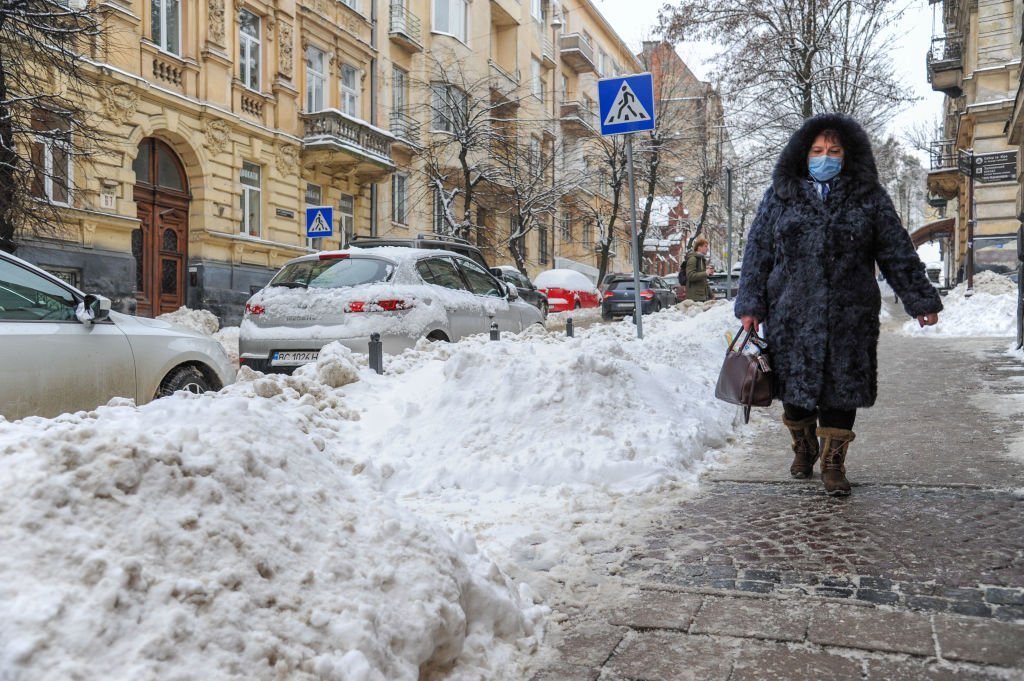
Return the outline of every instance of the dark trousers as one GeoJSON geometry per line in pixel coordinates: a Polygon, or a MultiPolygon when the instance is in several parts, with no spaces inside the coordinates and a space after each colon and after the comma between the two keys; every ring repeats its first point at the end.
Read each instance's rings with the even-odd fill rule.
{"type": "Polygon", "coordinates": [[[784,412],[789,421],[797,421],[806,419],[812,416],[817,416],[820,427],[838,428],[852,431],[856,416],[856,410],[819,409],[809,410],[787,403],[783,403],[784,412]]]}

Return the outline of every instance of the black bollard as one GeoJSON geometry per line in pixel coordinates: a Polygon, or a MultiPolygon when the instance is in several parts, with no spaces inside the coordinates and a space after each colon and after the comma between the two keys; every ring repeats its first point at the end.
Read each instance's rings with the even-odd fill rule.
{"type": "Polygon", "coordinates": [[[568,317],[566,323],[566,337],[574,337],[574,325],[572,317],[568,317]]]}
{"type": "Polygon", "coordinates": [[[378,374],[382,374],[383,370],[382,344],[380,340],[380,334],[375,332],[371,334],[369,344],[369,366],[378,374]]]}
{"type": "Polygon", "coordinates": [[[495,341],[500,340],[500,333],[499,328],[497,322],[492,322],[490,328],[490,340],[495,341]]]}

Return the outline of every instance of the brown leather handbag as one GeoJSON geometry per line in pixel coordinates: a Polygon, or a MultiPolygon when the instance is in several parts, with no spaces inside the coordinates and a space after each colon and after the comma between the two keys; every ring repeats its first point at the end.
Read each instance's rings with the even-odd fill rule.
{"type": "Polygon", "coordinates": [[[749,422],[750,409],[754,406],[764,407],[770,405],[776,394],[776,389],[766,342],[753,329],[748,333],[741,329],[734,338],[727,351],[715,390],[715,397],[729,403],[743,406],[744,423],[749,422]]]}

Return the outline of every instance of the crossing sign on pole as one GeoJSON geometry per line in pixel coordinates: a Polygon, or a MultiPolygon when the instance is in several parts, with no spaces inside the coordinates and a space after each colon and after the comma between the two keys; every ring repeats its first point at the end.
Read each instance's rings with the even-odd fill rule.
{"type": "Polygon", "coordinates": [[[651,72],[598,80],[599,107],[601,126],[601,134],[605,136],[651,130],[655,128],[655,119],[653,85],[653,78],[651,72]]]}
{"type": "Polygon", "coordinates": [[[333,235],[333,208],[329,206],[306,207],[306,233],[307,237],[326,237],[333,235]]]}

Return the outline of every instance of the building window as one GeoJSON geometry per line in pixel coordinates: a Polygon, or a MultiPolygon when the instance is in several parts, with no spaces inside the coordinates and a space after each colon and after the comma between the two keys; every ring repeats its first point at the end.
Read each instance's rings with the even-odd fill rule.
{"type": "Polygon", "coordinates": [[[160,49],[175,55],[181,55],[180,42],[180,31],[181,19],[180,0],[152,0],[151,9],[151,24],[153,41],[160,49]]]}
{"type": "Polygon", "coordinates": [[[443,234],[447,233],[446,225],[444,200],[440,189],[435,189],[433,197],[433,215],[432,224],[434,233],[443,234]]]}
{"type": "Polygon", "coordinates": [[[561,215],[561,232],[560,237],[562,241],[567,243],[572,241],[572,216],[568,212],[561,215]]]}
{"type": "Polygon", "coordinates": [[[240,78],[245,86],[256,91],[260,91],[260,57],[261,53],[260,32],[261,23],[260,18],[251,12],[243,9],[239,14],[239,42],[240,54],[239,58],[240,70],[240,78]]]}
{"type": "Polygon", "coordinates": [[[436,32],[450,34],[464,43],[466,39],[468,12],[468,0],[434,0],[433,29],[436,32]]]}
{"type": "Polygon", "coordinates": [[[431,130],[436,131],[453,133],[464,128],[468,117],[468,110],[466,93],[455,87],[442,84],[433,84],[431,88],[432,92],[431,98],[432,118],[431,130]]]}
{"type": "Polygon", "coordinates": [[[564,103],[569,101],[569,80],[567,76],[563,74],[561,77],[561,101],[564,103]]]}
{"type": "Polygon", "coordinates": [[[342,64],[341,69],[341,109],[343,113],[353,117],[359,117],[359,103],[358,72],[356,68],[347,64],[342,64]]]}
{"type": "Polygon", "coordinates": [[[543,102],[544,96],[544,87],[542,79],[542,66],[540,61],[534,56],[531,60],[531,91],[533,95],[543,102]]]}
{"type": "Polygon", "coordinates": [[[543,15],[542,0],[531,0],[531,15],[534,19],[538,21],[543,22],[543,15]]]}
{"type": "Polygon", "coordinates": [[[243,217],[240,232],[248,236],[261,237],[261,166],[243,160],[240,178],[242,187],[241,206],[243,217]]]}
{"type": "Polygon", "coordinates": [[[538,237],[538,243],[539,247],[538,252],[538,257],[540,264],[547,264],[548,260],[548,229],[546,224],[540,224],[537,229],[538,237]]]}
{"type": "Polygon", "coordinates": [[[70,125],[59,117],[41,110],[34,110],[32,117],[32,128],[38,132],[32,143],[31,153],[33,170],[32,195],[56,204],[70,205],[73,176],[72,156],[67,138],[70,125]]]}
{"type": "Polygon", "coordinates": [[[407,192],[408,176],[402,173],[395,173],[392,177],[392,221],[401,224],[407,224],[408,220],[407,211],[407,192]]]}
{"type": "Polygon", "coordinates": [[[322,111],[324,107],[324,93],[326,80],[325,59],[325,53],[316,47],[308,46],[306,50],[306,112],[322,111]]]}
{"type": "Polygon", "coordinates": [[[338,220],[338,232],[341,238],[341,248],[347,248],[351,243],[354,236],[354,196],[347,194],[341,194],[339,203],[338,220]]]}
{"type": "Polygon", "coordinates": [[[592,241],[592,220],[589,218],[585,218],[583,223],[582,236],[582,243],[587,246],[591,245],[592,241]]]}
{"type": "MultiPolygon", "coordinates": [[[[525,234],[521,234],[514,238],[515,249],[519,254],[524,263],[527,259],[527,243],[525,234]]],[[[519,228],[517,219],[515,215],[509,215],[509,234],[516,234],[519,228]]]]}
{"type": "Polygon", "coordinates": [[[358,11],[358,7],[357,0],[340,0],[342,4],[354,10],[358,11]]]}
{"type": "MultiPolygon", "coordinates": [[[[322,206],[322,189],[320,185],[307,183],[304,199],[307,208],[319,207],[322,206]]],[[[323,237],[306,237],[307,247],[318,251],[323,249],[323,237]]]]}
{"type": "Polygon", "coordinates": [[[392,110],[405,114],[408,97],[408,73],[397,66],[393,67],[392,78],[392,110]]]}
{"type": "Polygon", "coordinates": [[[533,136],[530,138],[529,153],[529,161],[535,172],[539,172],[542,165],[542,161],[541,140],[537,137],[533,136]]]}

